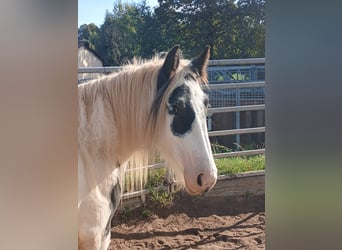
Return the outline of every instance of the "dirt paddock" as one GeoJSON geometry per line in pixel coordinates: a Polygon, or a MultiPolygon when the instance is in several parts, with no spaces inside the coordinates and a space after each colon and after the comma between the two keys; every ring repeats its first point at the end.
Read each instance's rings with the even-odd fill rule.
{"type": "Polygon", "coordinates": [[[264,195],[258,195],[248,194],[240,196],[230,197],[191,197],[185,194],[177,195],[172,205],[162,208],[148,204],[143,208],[139,208],[129,212],[128,218],[121,212],[115,216],[112,225],[112,239],[109,250],[120,249],[265,249],[265,210],[264,195]]]}

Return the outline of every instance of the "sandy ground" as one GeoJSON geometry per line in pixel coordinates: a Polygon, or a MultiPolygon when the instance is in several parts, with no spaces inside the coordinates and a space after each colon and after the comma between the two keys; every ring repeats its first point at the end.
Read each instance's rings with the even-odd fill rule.
{"type": "Polygon", "coordinates": [[[148,204],[144,208],[140,208],[130,212],[128,220],[123,214],[117,214],[114,219],[112,225],[112,239],[109,250],[120,249],[265,249],[265,213],[264,196],[256,196],[252,195],[237,197],[214,198],[204,197],[192,197],[182,194],[177,196],[171,206],[164,207],[148,204]]]}

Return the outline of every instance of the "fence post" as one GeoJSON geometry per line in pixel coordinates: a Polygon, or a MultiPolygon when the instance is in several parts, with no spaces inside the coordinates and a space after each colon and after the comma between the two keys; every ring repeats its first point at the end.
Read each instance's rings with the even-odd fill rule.
{"type": "Polygon", "coordinates": [[[208,124],[207,129],[209,131],[213,130],[212,129],[212,115],[208,115],[207,118],[208,118],[207,121],[207,126],[208,124]]]}
{"type": "MultiPolygon", "coordinates": [[[[240,113],[238,110],[235,114],[235,120],[236,118],[235,124],[236,129],[240,129],[240,113]]],[[[236,88],[236,106],[240,106],[240,89],[238,88],[236,88]]],[[[236,140],[237,146],[236,144],[237,150],[239,150],[240,142],[240,134],[236,134],[236,140]]]]}
{"type": "Polygon", "coordinates": [[[145,195],[144,190],[142,190],[140,197],[142,205],[143,204],[147,203],[146,202],[146,193],[145,195]]]}

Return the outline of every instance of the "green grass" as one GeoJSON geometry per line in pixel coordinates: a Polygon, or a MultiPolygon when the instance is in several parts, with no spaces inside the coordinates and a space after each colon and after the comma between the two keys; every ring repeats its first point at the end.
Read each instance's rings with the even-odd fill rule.
{"type": "MultiPolygon", "coordinates": [[[[215,159],[215,161],[218,171],[218,175],[226,175],[239,173],[251,171],[264,170],[265,168],[265,155],[254,155],[256,156],[251,156],[231,157],[215,159]]],[[[234,151],[224,146],[220,145],[216,143],[212,143],[211,145],[213,153],[216,154],[230,152],[234,151]]],[[[243,146],[236,144],[235,147],[239,150],[250,150],[264,147],[264,145],[258,145],[254,144],[244,145],[243,146]]]]}
{"type": "Polygon", "coordinates": [[[128,222],[130,220],[132,213],[132,212],[126,205],[123,209],[122,213],[122,217],[125,222],[128,222]]]}
{"type": "Polygon", "coordinates": [[[157,169],[150,171],[149,172],[147,183],[146,187],[149,189],[150,193],[150,200],[151,200],[153,204],[157,205],[159,207],[164,207],[172,203],[173,197],[174,196],[166,191],[158,191],[153,188],[160,186],[163,182],[165,178],[166,171],[164,167],[163,169],[157,169]]]}
{"type": "Polygon", "coordinates": [[[160,190],[162,191],[158,191],[156,190],[151,188],[150,191],[150,199],[153,203],[154,204],[159,207],[165,207],[171,204],[174,198],[174,196],[166,191],[160,190]]]}
{"type": "Polygon", "coordinates": [[[245,172],[251,171],[264,170],[265,168],[265,155],[258,155],[256,156],[232,157],[227,158],[215,159],[215,162],[218,170],[218,174],[221,175],[226,175],[245,172]]]}
{"type": "MultiPolygon", "coordinates": [[[[248,76],[245,75],[240,73],[232,73],[234,74],[230,74],[230,78],[233,80],[248,80],[248,76]]],[[[224,81],[225,77],[223,75],[219,75],[218,77],[217,75],[215,80],[218,81],[224,81]]]]}
{"type": "Polygon", "coordinates": [[[152,211],[146,208],[144,208],[142,212],[142,214],[141,214],[144,219],[150,219],[148,218],[152,217],[153,214],[152,211]]]}

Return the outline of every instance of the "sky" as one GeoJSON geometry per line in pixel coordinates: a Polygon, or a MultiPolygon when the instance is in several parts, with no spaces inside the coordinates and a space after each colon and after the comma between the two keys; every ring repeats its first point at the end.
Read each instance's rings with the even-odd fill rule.
{"type": "MultiPolygon", "coordinates": [[[[113,7],[115,2],[119,1],[117,0],[78,0],[78,27],[83,24],[95,23],[99,28],[101,24],[103,24],[106,11],[112,12],[113,7]]],[[[147,5],[148,5],[153,8],[154,7],[158,5],[158,0],[147,0],[147,5]]],[[[130,3],[134,2],[139,3],[143,0],[122,0],[122,3],[128,2],[130,3]]]]}

